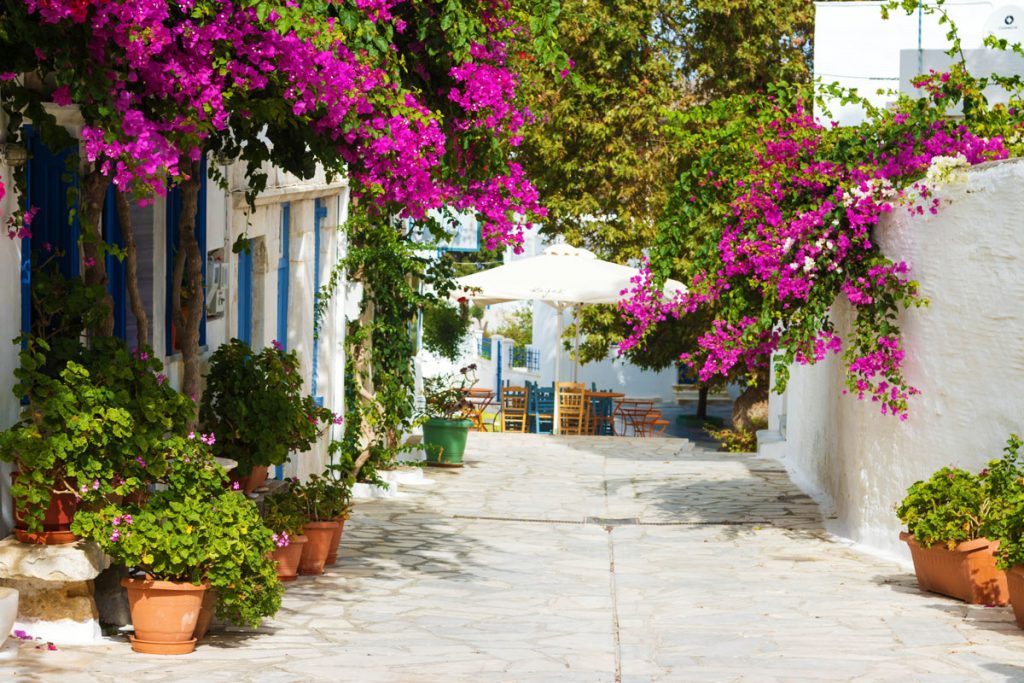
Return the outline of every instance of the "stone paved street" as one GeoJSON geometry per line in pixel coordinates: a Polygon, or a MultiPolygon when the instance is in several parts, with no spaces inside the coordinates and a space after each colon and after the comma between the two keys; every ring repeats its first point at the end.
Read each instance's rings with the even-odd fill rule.
{"type": "Polygon", "coordinates": [[[8,645],[0,664],[0,681],[205,681],[514,682],[786,682],[791,681],[948,682],[1024,680],[1024,634],[1013,623],[1009,608],[973,607],[918,591],[909,571],[832,541],[824,534],[816,505],[792,485],[776,461],[699,450],[683,439],[562,438],[526,435],[472,434],[464,470],[428,470],[434,484],[407,488],[399,498],[360,503],[345,531],[340,563],[324,576],[290,585],[281,613],[256,634],[218,630],[191,655],[175,658],[137,655],[118,638],[100,646],[37,651],[32,644],[8,645]]]}

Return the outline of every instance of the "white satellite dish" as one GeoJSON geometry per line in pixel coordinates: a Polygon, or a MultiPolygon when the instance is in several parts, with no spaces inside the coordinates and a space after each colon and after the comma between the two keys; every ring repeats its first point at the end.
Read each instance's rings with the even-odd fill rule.
{"type": "Polygon", "coordinates": [[[1017,5],[1006,5],[999,8],[992,13],[986,23],[983,35],[993,35],[997,38],[1008,40],[1010,44],[1024,42],[1024,7],[1017,5]]]}

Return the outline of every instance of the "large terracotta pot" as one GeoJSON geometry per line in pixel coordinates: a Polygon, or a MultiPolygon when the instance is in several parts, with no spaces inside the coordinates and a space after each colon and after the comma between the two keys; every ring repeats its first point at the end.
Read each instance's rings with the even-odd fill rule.
{"type": "Polygon", "coordinates": [[[275,550],[271,555],[272,559],[277,562],[277,574],[279,581],[288,582],[296,580],[304,548],[309,538],[304,535],[298,535],[290,538],[287,546],[275,550]]]}
{"type": "Polygon", "coordinates": [[[269,466],[253,466],[248,476],[238,476],[236,471],[232,471],[232,478],[238,482],[241,490],[247,495],[254,492],[258,488],[264,484],[269,475],[269,466]]]}
{"type": "Polygon", "coordinates": [[[217,592],[212,589],[204,591],[201,606],[193,636],[197,641],[203,639],[207,633],[214,617],[217,598],[217,592]]]}
{"type": "Polygon", "coordinates": [[[1013,608],[1014,615],[1016,623],[1020,628],[1024,629],[1024,565],[1015,565],[1006,572],[1010,603],[1013,608]]]}
{"type": "Polygon", "coordinates": [[[1010,600],[1006,574],[996,568],[994,553],[999,544],[984,538],[959,543],[952,551],[942,545],[921,547],[910,533],[902,532],[899,538],[906,542],[910,549],[919,586],[923,590],[953,597],[972,604],[1003,605],[1010,600]]]}
{"type": "Polygon", "coordinates": [[[341,539],[346,518],[343,514],[334,520],[338,522],[338,526],[331,540],[327,557],[325,563],[326,566],[332,566],[336,563],[341,539]]]}
{"type": "Polygon", "coordinates": [[[302,551],[299,569],[299,573],[303,575],[318,575],[323,573],[331,542],[339,523],[335,521],[323,521],[319,522],[309,522],[304,527],[304,534],[309,538],[302,551]]]}
{"type": "Polygon", "coordinates": [[[194,651],[196,640],[194,636],[205,593],[210,584],[195,585],[185,582],[180,582],[125,578],[120,582],[127,590],[129,603],[135,634],[131,639],[132,649],[138,652],[153,654],[186,654],[194,651]]]}
{"type": "MultiPolygon", "coordinates": [[[[46,510],[44,515],[42,532],[29,532],[22,513],[23,505],[12,497],[12,506],[15,524],[14,534],[20,542],[51,545],[71,543],[78,539],[70,532],[71,523],[77,507],[77,497],[73,494],[68,492],[52,493],[50,503],[46,510]]],[[[16,480],[19,472],[11,472],[12,485],[16,480]]]]}

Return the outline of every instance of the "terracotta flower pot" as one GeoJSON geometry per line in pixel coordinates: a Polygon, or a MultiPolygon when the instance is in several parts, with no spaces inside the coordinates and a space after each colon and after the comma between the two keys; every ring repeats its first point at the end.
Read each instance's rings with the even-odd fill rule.
{"type": "Polygon", "coordinates": [[[186,654],[194,650],[196,640],[194,636],[204,596],[210,584],[195,585],[185,582],[179,582],[125,578],[120,582],[127,590],[135,635],[131,638],[132,649],[138,652],[153,654],[186,654]]]}
{"type": "MultiPolygon", "coordinates": [[[[70,532],[71,523],[77,508],[77,497],[73,494],[68,492],[52,493],[49,505],[44,515],[42,532],[29,532],[22,511],[24,506],[12,497],[12,506],[15,524],[14,534],[20,542],[51,545],[71,543],[78,539],[70,532]]],[[[12,485],[16,480],[19,472],[11,472],[12,485]]]]}
{"type": "Polygon", "coordinates": [[[1003,605],[1010,601],[1006,574],[996,568],[994,553],[999,544],[984,538],[959,543],[952,551],[942,545],[921,547],[910,533],[902,532],[899,538],[906,542],[910,549],[919,586],[923,590],[953,597],[972,604],[1003,605]]]}
{"type": "Polygon", "coordinates": [[[304,534],[308,537],[308,541],[305,545],[302,552],[299,569],[299,573],[303,575],[318,575],[323,573],[332,538],[339,523],[335,521],[324,521],[320,522],[308,522],[304,527],[304,534]]]}
{"type": "Polygon", "coordinates": [[[238,476],[236,471],[232,470],[232,479],[238,482],[241,490],[247,495],[251,493],[264,484],[269,475],[269,466],[253,466],[248,476],[238,476]]]}
{"type": "Polygon", "coordinates": [[[288,582],[296,580],[304,548],[309,538],[304,535],[290,537],[288,546],[277,549],[271,553],[272,559],[277,562],[277,574],[279,581],[288,582]]]}
{"type": "Polygon", "coordinates": [[[217,592],[212,589],[204,591],[201,606],[193,636],[197,641],[203,639],[207,633],[214,616],[217,599],[217,592]]]}
{"type": "Polygon", "coordinates": [[[346,518],[343,514],[335,519],[338,523],[338,527],[331,540],[327,557],[325,563],[326,566],[332,566],[336,563],[339,549],[339,546],[346,518]]]}
{"type": "Polygon", "coordinates": [[[1020,628],[1024,629],[1024,565],[1015,565],[1006,572],[1010,603],[1013,608],[1014,615],[1016,623],[1020,628]]]}

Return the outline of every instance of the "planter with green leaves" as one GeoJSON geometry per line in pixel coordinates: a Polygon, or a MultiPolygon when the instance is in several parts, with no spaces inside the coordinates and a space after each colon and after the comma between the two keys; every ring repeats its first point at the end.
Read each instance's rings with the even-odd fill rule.
{"type": "Polygon", "coordinates": [[[66,542],[74,540],[68,529],[70,513],[80,500],[89,505],[101,504],[106,498],[127,495],[144,488],[149,480],[162,473],[162,461],[148,457],[153,449],[160,448],[165,434],[181,430],[194,413],[191,402],[170,387],[161,373],[162,365],[146,351],[129,352],[122,341],[112,338],[93,339],[91,347],[62,340],[55,347],[41,337],[25,336],[13,393],[26,399],[19,422],[0,434],[0,459],[14,464],[17,475],[11,485],[18,525],[16,536],[26,542],[66,542]]]}
{"type": "Polygon", "coordinates": [[[1008,593],[1018,627],[1024,628],[1024,464],[1021,451],[1024,444],[1018,435],[1013,434],[1009,437],[1001,459],[990,462],[984,474],[992,499],[985,526],[986,533],[999,542],[996,552],[996,567],[1006,572],[1008,593]]]}
{"type": "Polygon", "coordinates": [[[309,538],[302,532],[307,521],[305,512],[301,503],[292,490],[286,489],[265,497],[264,525],[272,531],[272,537],[275,547],[270,556],[275,563],[278,579],[283,582],[294,581],[297,577],[303,550],[309,538]]]}
{"type": "MultiPolygon", "coordinates": [[[[278,343],[257,352],[238,339],[234,339],[216,349],[211,358],[210,368],[200,410],[200,417],[205,429],[217,435],[215,455],[236,461],[235,477],[240,481],[263,468],[284,464],[291,452],[308,450],[335,417],[330,410],[316,405],[312,397],[302,394],[302,378],[297,355],[293,352],[284,352],[278,343]]],[[[243,488],[249,493],[257,484],[250,479],[243,488]]]]}
{"type": "Polygon", "coordinates": [[[998,544],[985,536],[985,519],[991,505],[989,489],[983,477],[958,468],[946,467],[934,473],[930,479],[913,483],[896,513],[909,529],[899,537],[909,545],[919,585],[922,590],[938,593],[976,604],[1006,604],[1008,597],[1005,574],[996,568],[994,553],[998,544]]]}
{"type": "Polygon", "coordinates": [[[273,615],[280,606],[281,590],[270,554],[274,547],[271,531],[264,525],[254,502],[227,487],[228,479],[223,469],[214,461],[209,446],[212,434],[168,437],[161,452],[150,455],[165,462],[165,473],[157,478],[155,490],[142,499],[110,503],[99,509],[78,511],[72,526],[76,535],[96,542],[114,561],[129,568],[134,576],[124,581],[133,610],[133,621],[136,631],[131,646],[138,651],[170,654],[190,652],[195,646],[194,632],[204,589],[217,590],[216,616],[240,625],[257,626],[262,618],[273,615]],[[145,621],[147,610],[155,610],[156,622],[145,621]],[[166,628],[173,623],[173,634],[166,628]]]}
{"type": "Polygon", "coordinates": [[[460,369],[459,376],[439,376],[428,378],[424,382],[425,402],[425,419],[422,424],[424,447],[428,464],[435,466],[461,467],[469,431],[474,423],[468,416],[472,406],[465,393],[477,383],[476,366],[471,365],[460,369]]]}
{"type": "Polygon", "coordinates": [[[317,575],[323,573],[329,555],[332,549],[332,543],[336,543],[340,536],[340,525],[339,518],[347,513],[351,492],[351,488],[347,481],[336,477],[326,471],[323,475],[312,475],[306,482],[293,484],[292,491],[305,515],[304,533],[309,539],[304,547],[300,562],[299,573],[303,575],[317,575]]]}

